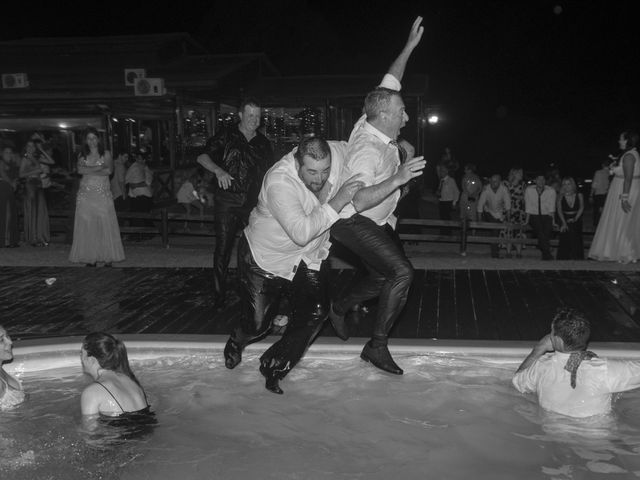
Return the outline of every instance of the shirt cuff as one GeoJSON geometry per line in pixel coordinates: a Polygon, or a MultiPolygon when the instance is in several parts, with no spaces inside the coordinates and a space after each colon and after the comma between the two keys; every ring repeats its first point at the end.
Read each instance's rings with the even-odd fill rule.
{"type": "Polygon", "coordinates": [[[320,207],[324,210],[328,217],[330,222],[330,226],[334,224],[336,221],[340,219],[339,213],[334,210],[330,205],[326,204],[325,204],[320,207]]]}
{"type": "Polygon", "coordinates": [[[382,81],[379,86],[385,88],[392,90],[399,91],[401,90],[401,83],[396,77],[388,73],[384,75],[384,76],[382,81]]]}

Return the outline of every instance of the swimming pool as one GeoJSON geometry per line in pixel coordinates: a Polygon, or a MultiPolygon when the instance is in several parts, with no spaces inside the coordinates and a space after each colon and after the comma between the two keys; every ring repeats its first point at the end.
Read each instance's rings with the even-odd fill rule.
{"type": "MultiPolygon", "coordinates": [[[[286,395],[280,396],[268,392],[258,371],[258,359],[267,341],[248,347],[243,363],[231,372],[224,367],[222,353],[225,339],[218,337],[186,336],[172,342],[160,337],[125,337],[134,370],[146,389],[159,422],[152,434],[119,445],[99,447],[87,440],[79,411],[79,393],[89,380],[81,375],[79,359],[80,339],[17,345],[14,362],[6,368],[21,379],[30,398],[16,409],[0,413],[0,479],[84,479],[88,478],[119,479],[419,479],[602,478],[602,474],[640,476],[640,392],[625,393],[616,403],[615,416],[578,421],[540,411],[533,397],[520,395],[509,383],[512,373],[529,349],[529,345],[505,342],[486,344],[475,342],[393,342],[391,350],[406,374],[400,377],[384,374],[358,359],[364,339],[337,345],[319,339],[282,384],[286,395]]],[[[591,345],[598,354],[629,358],[637,353],[591,345]]]]}

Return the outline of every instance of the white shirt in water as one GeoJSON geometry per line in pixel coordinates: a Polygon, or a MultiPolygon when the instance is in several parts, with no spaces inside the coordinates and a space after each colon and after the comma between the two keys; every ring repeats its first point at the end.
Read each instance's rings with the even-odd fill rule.
{"type": "Polygon", "coordinates": [[[536,393],[540,404],[544,409],[572,417],[585,417],[609,413],[611,409],[611,398],[613,393],[630,390],[640,387],[640,362],[595,358],[583,360],[577,371],[575,390],[571,385],[571,373],[564,368],[569,358],[569,353],[554,352],[544,355],[528,368],[515,374],[511,383],[522,393],[536,393]]]}
{"type": "MultiPolygon", "coordinates": [[[[5,392],[0,398],[0,410],[14,407],[23,402],[25,397],[25,394],[20,385],[20,389],[16,389],[12,387],[0,377],[0,382],[4,383],[5,387],[5,392]]],[[[18,384],[20,384],[18,380],[14,379],[18,384]]]]}

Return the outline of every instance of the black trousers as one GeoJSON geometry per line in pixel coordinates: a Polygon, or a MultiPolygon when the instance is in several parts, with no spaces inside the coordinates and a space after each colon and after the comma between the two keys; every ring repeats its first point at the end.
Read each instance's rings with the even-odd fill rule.
{"type": "Polygon", "coordinates": [[[18,221],[18,217],[16,201],[11,184],[0,179],[0,248],[9,245],[17,245],[19,241],[18,221]]]}
{"type": "Polygon", "coordinates": [[[230,337],[239,345],[243,347],[267,334],[273,319],[278,312],[278,306],[283,296],[290,294],[291,309],[289,323],[281,339],[271,346],[262,356],[260,360],[262,365],[280,379],[284,378],[302,357],[308,347],[316,337],[328,315],[328,302],[326,291],[328,268],[323,261],[321,271],[310,270],[302,260],[292,281],[274,275],[260,268],[255,262],[244,234],[238,244],[238,266],[240,281],[240,293],[242,301],[242,312],[239,324],[230,337]]]}
{"type": "Polygon", "coordinates": [[[413,268],[404,251],[396,232],[388,225],[379,226],[369,218],[356,214],[348,219],[342,219],[335,223],[331,229],[331,234],[335,240],[339,242],[358,256],[367,269],[368,275],[360,281],[350,285],[342,298],[334,302],[334,310],[339,314],[344,314],[354,306],[372,298],[379,297],[378,311],[372,336],[377,342],[386,343],[391,328],[406,304],[409,289],[413,279],[413,268]]]}
{"type": "MultiPolygon", "coordinates": [[[[486,212],[482,212],[481,218],[483,222],[499,223],[503,223],[492,215],[488,212],[484,211],[486,212]]],[[[490,250],[492,258],[499,258],[499,247],[497,243],[490,243],[490,250]]],[[[499,237],[500,230],[493,230],[490,236],[499,237]]]]}
{"type": "Polygon", "coordinates": [[[246,206],[247,195],[243,193],[236,193],[219,190],[216,194],[214,202],[214,226],[216,238],[215,243],[213,266],[214,280],[214,295],[218,298],[223,298],[226,288],[226,283],[228,268],[233,247],[237,233],[246,226],[248,217],[251,209],[246,206]]]}
{"type": "Polygon", "coordinates": [[[542,253],[542,260],[548,260],[552,259],[550,248],[550,241],[552,230],[552,218],[548,215],[529,215],[529,223],[538,239],[538,247],[542,253]]]}

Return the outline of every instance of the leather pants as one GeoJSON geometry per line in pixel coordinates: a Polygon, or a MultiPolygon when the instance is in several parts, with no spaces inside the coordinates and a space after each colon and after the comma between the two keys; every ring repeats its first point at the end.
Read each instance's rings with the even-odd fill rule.
{"type": "Polygon", "coordinates": [[[216,238],[215,245],[213,265],[214,279],[214,294],[217,299],[223,299],[226,288],[226,282],[231,253],[232,253],[235,238],[239,230],[245,227],[247,222],[247,213],[244,207],[246,199],[246,195],[241,193],[223,192],[218,192],[215,198],[215,209],[214,226],[216,238]]]}
{"type": "Polygon", "coordinates": [[[275,376],[281,379],[296,365],[317,335],[328,315],[328,304],[326,292],[328,269],[324,261],[320,271],[308,269],[305,263],[301,260],[294,277],[291,281],[281,278],[263,270],[255,263],[246,239],[243,234],[238,245],[238,263],[242,309],[240,323],[230,337],[242,348],[248,344],[259,339],[268,333],[273,319],[278,312],[279,303],[284,295],[290,294],[291,310],[289,322],[281,339],[272,345],[261,357],[261,364],[275,376]]]}
{"type": "Polygon", "coordinates": [[[344,314],[354,306],[372,298],[379,297],[378,309],[372,337],[378,342],[386,344],[389,332],[405,305],[413,278],[413,268],[404,251],[396,232],[388,225],[380,226],[368,218],[356,213],[352,218],[338,220],[331,229],[331,236],[358,256],[368,271],[368,275],[360,281],[350,285],[342,298],[335,301],[333,306],[335,313],[344,314]]]}

